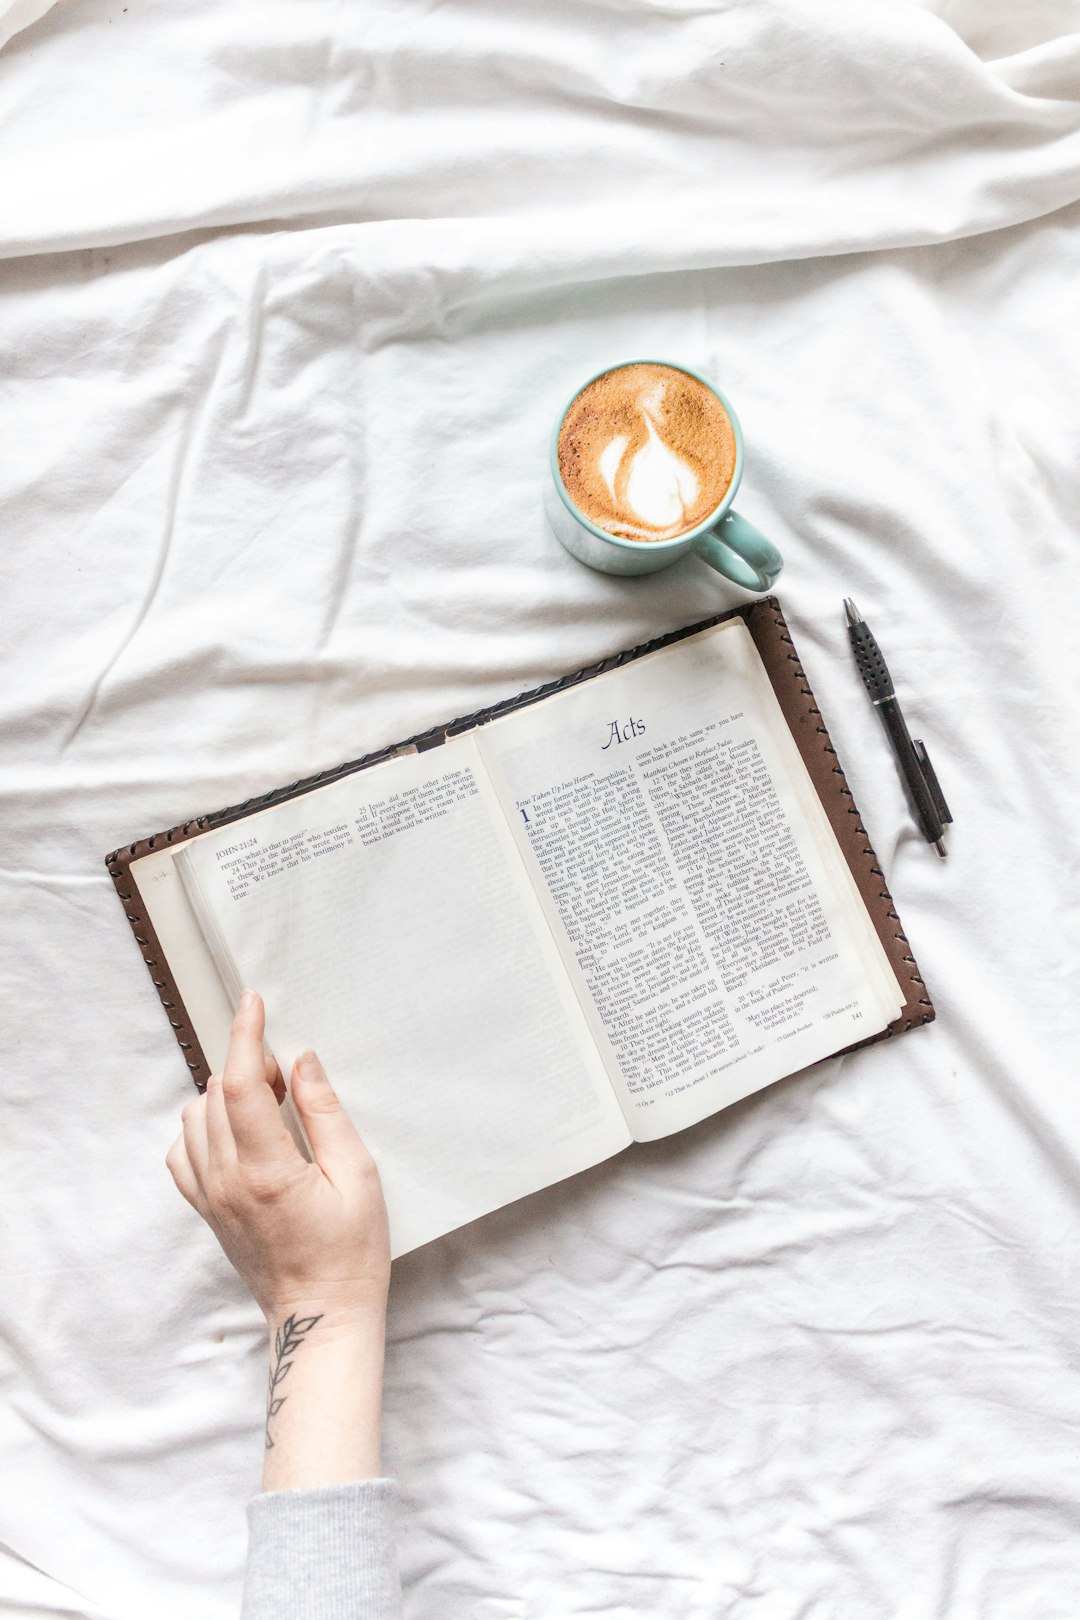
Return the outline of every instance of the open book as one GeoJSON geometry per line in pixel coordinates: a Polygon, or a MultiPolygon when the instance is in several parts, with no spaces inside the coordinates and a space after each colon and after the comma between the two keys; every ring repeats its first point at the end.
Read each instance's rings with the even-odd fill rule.
{"type": "Polygon", "coordinates": [[[109,860],[157,972],[167,963],[174,1027],[220,1064],[232,1005],[246,984],[266,997],[269,1043],[287,1076],[298,1052],[314,1045],[381,1169],[395,1256],[639,1142],[669,1135],[841,1048],[933,1016],[864,834],[862,871],[836,836],[859,822],[805,681],[781,695],[756,643],[788,636],[775,603],[760,603],[547,694],[531,694],[461,730],[440,731],[327,783],[211,820],[109,860]],[[792,715],[806,716],[816,735],[795,742],[792,715]],[[803,754],[825,749],[816,787],[803,754]]]}

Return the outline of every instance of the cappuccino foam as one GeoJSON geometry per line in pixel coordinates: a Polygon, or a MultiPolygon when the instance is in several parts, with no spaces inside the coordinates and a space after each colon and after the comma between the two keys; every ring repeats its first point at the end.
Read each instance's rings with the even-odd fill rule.
{"type": "Polygon", "coordinates": [[[591,523],[618,537],[647,542],[675,538],[702,523],[721,504],[735,473],[736,445],[733,424],[718,397],[695,377],[674,367],[656,363],[635,363],[611,369],[585,387],[572,403],[564,416],[558,439],[558,468],[570,500],[591,523]]]}

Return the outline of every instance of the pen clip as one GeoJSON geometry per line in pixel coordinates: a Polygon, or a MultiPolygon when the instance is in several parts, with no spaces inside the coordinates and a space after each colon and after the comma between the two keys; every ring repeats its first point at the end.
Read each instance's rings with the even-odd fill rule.
{"type": "Polygon", "coordinates": [[[953,818],[944,797],[937,777],[926,750],[924,742],[920,739],[912,739],[912,745],[922,771],[926,786],[939,819],[943,825],[952,823],[953,818]]]}

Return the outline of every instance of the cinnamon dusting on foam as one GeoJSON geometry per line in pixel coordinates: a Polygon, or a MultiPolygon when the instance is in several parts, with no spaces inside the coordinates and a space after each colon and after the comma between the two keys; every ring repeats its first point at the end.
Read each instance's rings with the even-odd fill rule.
{"type": "Polygon", "coordinates": [[[571,404],[561,426],[558,443],[559,470],[569,497],[590,522],[616,536],[645,542],[671,539],[699,525],[720,505],[734,476],[736,453],[734,428],[720,400],[696,378],[672,366],[637,362],[608,371],[588,385],[571,404]]]}

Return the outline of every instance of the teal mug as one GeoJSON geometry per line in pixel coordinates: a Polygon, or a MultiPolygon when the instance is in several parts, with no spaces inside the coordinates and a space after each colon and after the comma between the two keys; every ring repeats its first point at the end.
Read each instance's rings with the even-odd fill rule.
{"type": "Polygon", "coordinates": [[[556,420],[550,443],[550,480],[546,488],[545,506],[550,526],[567,551],[586,565],[603,572],[627,576],[654,572],[672,565],[688,553],[694,553],[726,577],[750,591],[768,592],[781,572],[783,561],[778,549],[750,523],[731,509],[741,480],[744,462],[743,436],[736,414],[721,390],[689,367],[662,360],[624,361],[602,369],[576,389],[556,420]],[[719,504],[698,525],[669,539],[637,540],[613,534],[591,522],[576,506],[567,491],[560,472],[558,450],[560,433],[565,416],[582,392],[599,378],[630,365],[658,365],[693,377],[718,399],[732,424],[735,441],[735,464],[732,478],[719,504]]]}

